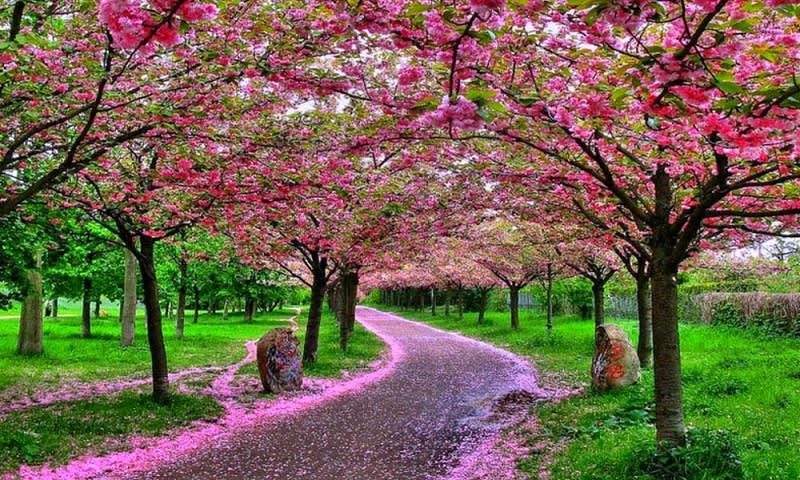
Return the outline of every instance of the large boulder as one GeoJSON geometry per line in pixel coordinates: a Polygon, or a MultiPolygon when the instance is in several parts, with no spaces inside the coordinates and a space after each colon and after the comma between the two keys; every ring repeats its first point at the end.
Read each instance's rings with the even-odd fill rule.
{"type": "Polygon", "coordinates": [[[302,364],[300,356],[299,341],[289,328],[276,328],[266,333],[256,344],[256,358],[262,384],[266,392],[279,393],[285,390],[295,390],[302,387],[302,364]]]}
{"type": "Polygon", "coordinates": [[[627,333],[618,326],[613,324],[604,324],[597,327],[596,334],[596,349],[592,363],[592,385],[594,389],[600,392],[622,388],[638,382],[640,375],[640,363],[636,352],[627,333]]]}

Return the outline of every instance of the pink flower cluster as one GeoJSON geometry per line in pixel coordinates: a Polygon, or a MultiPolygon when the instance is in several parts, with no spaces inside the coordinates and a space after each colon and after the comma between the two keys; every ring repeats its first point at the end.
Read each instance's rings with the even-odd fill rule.
{"type": "Polygon", "coordinates": [[[483,16],[486,12],[493,11],[502,11],[505,4],[505,0],[470,0],[470,7],[473,12],[483,16]]]}
{"type": "Polygon", "coordinates": [[[437,109],[426,116],[426,120],[430,125],[438,127],[445,127],[452,125],[453,128],[463,130],[473,130],[480,129],[483,125],[483,121],[478,115],[478,108],[476,104],[460,95],[454,102],[446,95],[437,109]]]}
{"type": "MultiPolygon", "coordinates": [[[[140,2],[132,0],[101,0],[99,15],[101,23],[110,31],[116,47],[124,49],[132,49],[143,46],[145,41],[151,34],[159,44],[166,46],[173,46],[180,40],[177,18],[165,18],[161,21],[156,21],[140,2]]],[[[176,15],[187,21],[197,21],[213,19],[217,14],[217,9],[215,5],[208,3],[201,3],[191,0],[176,0],[183,3],[176,10],[176,15]]],[[[172,11],[175,6],[175,0],[152,0],[152,6],[165,15],[172,11]]]]}
{"type": "Polygon", "coordinates": [[[407,86],[411,85],[415,83],[424,77],[425,70],[421,67],[406,67],[401,70],[398,75],[398,84],[401,86],[407,86]]]}

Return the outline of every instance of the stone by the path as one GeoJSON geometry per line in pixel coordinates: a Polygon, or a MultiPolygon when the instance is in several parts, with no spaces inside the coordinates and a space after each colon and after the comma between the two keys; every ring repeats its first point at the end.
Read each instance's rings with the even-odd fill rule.
{"type": "Polygon", "coordinates": [[[622,388],[638,382],[640,375],[640,363],[636,352],[627,333],[618,326],[613,324],[604,324],[597,327],[596,336],[596,348],[592,363],[592,387],[599,392],[622,388]]]}
{"type": "Polygon", "coordinates": [[[264,335],[256,344],[256,356],[261,382],[266,392],[279,393],[284,390],[295,390],[302,387],[302,365],[299,348],[299,341],[289,328],[276,328],[264,335]]]}

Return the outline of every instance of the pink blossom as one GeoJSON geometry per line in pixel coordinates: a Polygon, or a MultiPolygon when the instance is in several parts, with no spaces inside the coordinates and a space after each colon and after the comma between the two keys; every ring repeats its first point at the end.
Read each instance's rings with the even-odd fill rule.
{"type": "Polygon", "coordinates": [[[505,4],[505,0],[470,0],[470,9],[475,13],[482,15],[490,11],[502,11],[505,4]]]}
{"type": "Polygon", "coordinates": [[[435,111],[427,115],[426,119],[430,125],[438,127],[446,127],[452,125],[453,128],[464,130],[475,130],[483,127],[483,121],[478,115],[478,108],[476,104],[460,96],[453,102],[448,96],[444,96],[440,105],[435,111]]]}
{"type": "Polygon", "coordinates": [[[403,86],[407,86],[413,84],[423,78],[425,70],[421,67],[406,67],[399,72],[398,77],[398,81],[399,85],[403,86]]]}

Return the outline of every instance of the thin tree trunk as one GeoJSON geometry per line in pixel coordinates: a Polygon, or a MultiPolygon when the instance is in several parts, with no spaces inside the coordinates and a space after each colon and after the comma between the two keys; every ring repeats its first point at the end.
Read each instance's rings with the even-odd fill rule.
{"type": "Polygon", "coordinates": [[[553,279],[552,264],[548,263],[547,267],[546,288],[546,319],[547,317],[546,326],[548,331],[552,331],[553,327],[553,312],[552,291],[553,279]]]}
{"type": "Polygon", "coordinates": [[[594,309],[594,313],[595,327],[601,326],[604,322],[604,284],[596,281],[594,281],[592,286],[594,309]]]}
{"type": "Polygon", "coordinates": [[[677,302],[677,266],[669,264],[664,248],[653,248],[652,279],[652,320],[654,347],[653,364],[655,383],[656,424],[657,440],[661,446],[668,447],[685,445],[685,430],[682,400],[681,371],[677,302]]]}
{"type": "Polygon", "coordinates": [[[197,324],[199,320],[200,298],[200,290],[195,284],[193,287],[194,303],[193,324],[197,324]]]}
{"type": "Polygon", "coordinates": [[[54,297],[56,298],[53,298],[52,309],[52,318],[53,320],[57,320],[58,316],[58,297],[54,297]]]}
{"type": "Polygon", "coordinates": [[[316,362],[319,340],[319,332],[321,321],[323,303],[327,287],[326,270],[327,272],[327,259],[322,259],[318,260],[313,273],[313,278],[310,302],[303,353],[303,363],[307,364],[316,362]]]}
{"type": "Polygon", "coordinates": [[[17,348],[17,353],[26,355],[33,354],[41,354],[43,350],[42,334],[43,330],[42,279],[40,271],[41,267],[41,254],[37,253],[34,262],[34,268],[26,272],[25,295],[20,316],[20,324],[17,348]]]}
{"type": "Polygon", "coordinates": [[[94,313],[94,318],[100,318],[101,302],[101,301],[99,297],[95,300],[94,313]]]}
{"type": "Polygon", "coordinates": [[[141,247],[140,270],[142,277],[144,303],[147,315],[147,331],[151,358],[153,389],[153,398],[156,403],[163,404],[169,403],[169,385],[166,353],[163,336],[162,325],[162,316],[160,307],[158,287],[153,252],[155,240],[149,237],[143,236],[140,241],[141,247]]]}
{"type": "Polygon", "coordinates": [[[431,304],[431,315],[435,317],[436,315],[436,293],[435,288],[432,287],[430,290],[431,304]]]}
{"type": "Polygon", "coordinates": [[[449,288],[445,290],[445,302],[444,315],[445,317],[449,317],[450,311],[451,295],[451,291],[449,288]]]}
{"type": "Polygon", "coordinates": [[[649,368],[651,364],[653,347],[652,322],[652,302],[649,278],[644,274],[637,277],[637,304],[639,327],[639,337],[638,341],[637,352],[640,362],[642,368],[649,368]]]}
{"type": "Polygon", "coordinates": [[[178,293],[178,299],[176,315],[176,338],[180,339],[184,338],[185,328],[185,313],[187,289],[185,286],[180,286],[178,293]]]}
{"type": "Polygon", "coordinates": [[[225,297],[223,305],[223,314],[222,319],[223,321],[227,321],[229,313],[229,299],[225,297]]]}
{"type": "Polygon", "coordinates": [[[520,287],[513,286],[509,288],[510,292],[510,304],[511,326],[513,330],[519,330],[519,295],[520,287]]]}
{"type": "Polygon", "coordinates": [[[491,290],[487,288],[479,288],[479,306],[477,322],[479,324],[483,324],[485,320],[485,314],[488,302],[488,296],[491,290]]]}
{"type": "Polygon", "coordinates": [[[188,266],[185,260],[181,258],[179,261],[179,282],[177,306],[176,317],[176,339],[183,339],[185,331],[185,316],[188,278],[188,266]]]}
{"type": "Polygon", "coordinates": [[[254,316],[256,308],[256,302],[254,298],[248,296],[245,298],[244,307],[244,321],[247,323],[252,323],[254,316]]]}
{"type": "Polygon", "coordinates": [[[457,308],[458,320],[461,321],[463,320],[464,310],[464,289],[460,286],[457,290],[457,296],[456,294],[457,302],[457,308]]]}
{"type": "Polygon", "coordinates": [[[92,281],[90,277],[85,277],[83,280],[82,315],[81,330],[81,338],[87,338],[91,337],[91,299],[92,281]]]}
{"type": "Polygon", "coordinates": [[[357,301],[357,295],[359,280],[359,275],[357,270],[346,269],[340,276],[340,282],[339,286],[340,294],[340,310],[342,317],[340,320],[340,348],[346,352],[348,348],[348,343],[353,334],[357,301]]]}
{"type": "Polygon", "coordinates": [[[123,296],[121,311],[121,346],[130,346],[134,344],[135,330],[135,322],[137,299],[136,289],[137,285],[136,278],[136,259],[132,252],[125,248],[125,268],[124,273],[123,296]]]}

